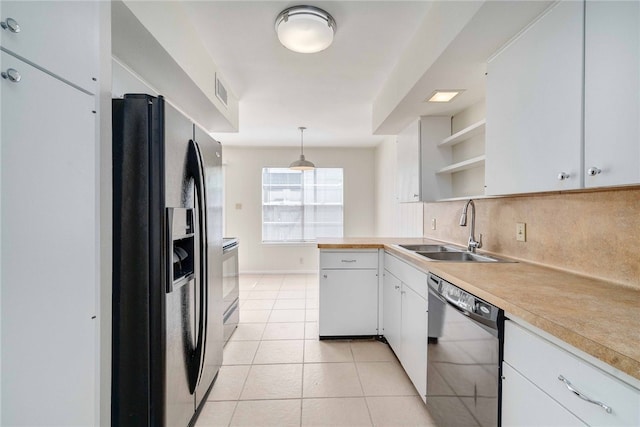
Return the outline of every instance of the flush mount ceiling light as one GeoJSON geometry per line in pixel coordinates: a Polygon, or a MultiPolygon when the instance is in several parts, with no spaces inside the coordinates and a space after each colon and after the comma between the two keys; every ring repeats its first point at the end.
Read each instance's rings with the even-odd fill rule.
{"type": "Polygon", "coordinates": [[[305,159],[303,152],[303,133],[306,127],[299,127],[301,134],[301,154],[299,159],[295,161],[290,164],[289,169],[302,171],[315,169],[315,165],[311,162],[305,159]]]}
{"type": "Polygon", "coordinates": [[[431,95],[425,102],[434,102],[438,103],[449,102],[454,98],[465,90],[452,89],[447,90],[435,90],[431,95]]]}
{"type": "Polygon", "coordinates": [[[323,10],[316,7],[304,5],[290,7],[284,10],[277,17],[275,23],[275,28],[281,43],[287,48],[295,52],[304,53],[315,53],[323,50],[330,46],[333,40],[336,27],[336,23],[332,16],[323,10]]]}

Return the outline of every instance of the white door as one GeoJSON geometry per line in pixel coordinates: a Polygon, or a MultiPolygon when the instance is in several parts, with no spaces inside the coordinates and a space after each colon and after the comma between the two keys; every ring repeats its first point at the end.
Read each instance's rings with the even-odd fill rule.
{"type": "Polygon", "coordinates": [[[402,289],[402,357],[401,361],[404,368],[417,390],[422,400],[426,400],[427,360],[427,300],[418,294],[409,287],[403,284],[402,289]]]}
{"type": "Polygon", "coordinates": [[[385,270],[383,284],[383,335],[398,357],[400,357],[401,347],[401,283],[399,279],[394,276],[388,271],[385,270]]]}
{"type": "Polygon", "coordinates": [[[586,426],[580,420],[515,370],[507,363],[503,361],[502,398],[502,425],[506,427],[531,427],[538,426],[559,427],[586,426]]]}
{"type": "Polygon", "coordinates": [[[95,288],[98,282],[99,230],[96,193],[98,168],[96,157],[94,98],[3,52],[1,56],[1,71],[14,70],[22,76],[19,83],[0,78],[2,124],[1,128],[2,238],[2,320],[2,425],[95,425],[97,323],[95,304],[95,288]]]}
{"type": "Polygon", "coordinates": [[[96,93],[98,72],[99,33],[96,27],[98,20],[98,2],[91,0],[82,1],[3,1],[0,13],[0,21],[12,20],[6,29],[0,29],[0,44],[5,49],[92,93],[96,93]]]}
{"type": "Polygon", "coordinates": [[[421,183],[420,168],[420,120],[416,120],[404,129],[397,137],[397,176],[398,194],[399,202],[416,202],[421,200],[421,192],[420,187],[421,183]]]}
{"type": "Polygon", "coordinates": [[[585,23],[585,187],[593,187],[640,183],[640,4],[636,1],[586,1],[585,23]]]}
{"type": "Polygon", "coordinates": [[[556,5],[488,63],[487,89],[486,154],[486,194],[491,195],[521,193],[582,188],[581,151],[582,147],[583,35],[583,3],[575,1],[562,1],[556,5]]]}
{"type": "Polygon", "coordinates": [[[377,335],[378,307],[378,279],[377,270],[370,269],[364,270],[336,270],[322,269],[319,286],[319,304],[322,308],[319,313],[319,336],[377,335]]]}

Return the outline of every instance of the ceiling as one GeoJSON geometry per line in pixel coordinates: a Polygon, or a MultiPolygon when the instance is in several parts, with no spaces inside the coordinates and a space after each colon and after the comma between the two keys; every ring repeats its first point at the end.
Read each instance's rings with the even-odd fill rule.
{"type": "MultiPolygon", "coordinates": [[[[453,7],[465,3],[484,4],[465,28],[450,44],[451,48],[442,52],[435,61],[418,72],[418,78],[408,86],[413,90],[403,95],[381,124],[373,124],[372,111],[375,102],[394,74],[401,74],[398,68],[409,48],[420,49],[414,39],[436,3],[428,1],[313,1],[313,5],[329,12],[338,22],[334,42],[327,50],[313,54],[299,54],[288,50],[279,43],[274,28],[275,17],[284,9],[300,3],[283,1],[195,1],[182,3],[196,32],[222,74],[228,90],[239,99],[239,131],[235,133],[215,133],[215,137],[227,145],[258,146],[297,146],[300,141],[299,126],[306,126],[305,145],[321,147],[352,147],[375,146],[384,138],[384,133],[397,134],[404,124],[422,114],[451,114],[484,98],[484,73],[486,58],[545,8],[547,2],[447,2],[439,4],[440,10],[448,3],[453,7]],[[431,106],[422,102],[436,84],[449,85],[437,88],[465,88],[465,92],[455,103],[447,106],[431,106]],[[485,29],[488,37],[480,37],[485,29]]],[[[433,40],[438,40],[443,29],[431,28],[433,40]]]]}

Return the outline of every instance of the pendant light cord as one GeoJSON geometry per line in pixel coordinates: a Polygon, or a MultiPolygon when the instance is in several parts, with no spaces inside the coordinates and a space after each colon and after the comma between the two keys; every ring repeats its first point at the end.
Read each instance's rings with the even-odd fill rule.
{"type": "Polygon", "coordinates": [[[299,128],[301,132],[301,155],[304,155],[303,148],[303,133],[306,128],[307,127],[299,127],[299,128]]]}

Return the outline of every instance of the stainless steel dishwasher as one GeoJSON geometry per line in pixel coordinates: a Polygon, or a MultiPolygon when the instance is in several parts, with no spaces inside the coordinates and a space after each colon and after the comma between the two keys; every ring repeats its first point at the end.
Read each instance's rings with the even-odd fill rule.
{"type": "Polygon", "coordinates": [[[426,405],[439,426],[480,426],[484,427],[500,425],[501,369],[504,322],[504,311],[448,282],[431,273],[428,280],[429,300],[428,324],[429,332],[426,405]]]}

